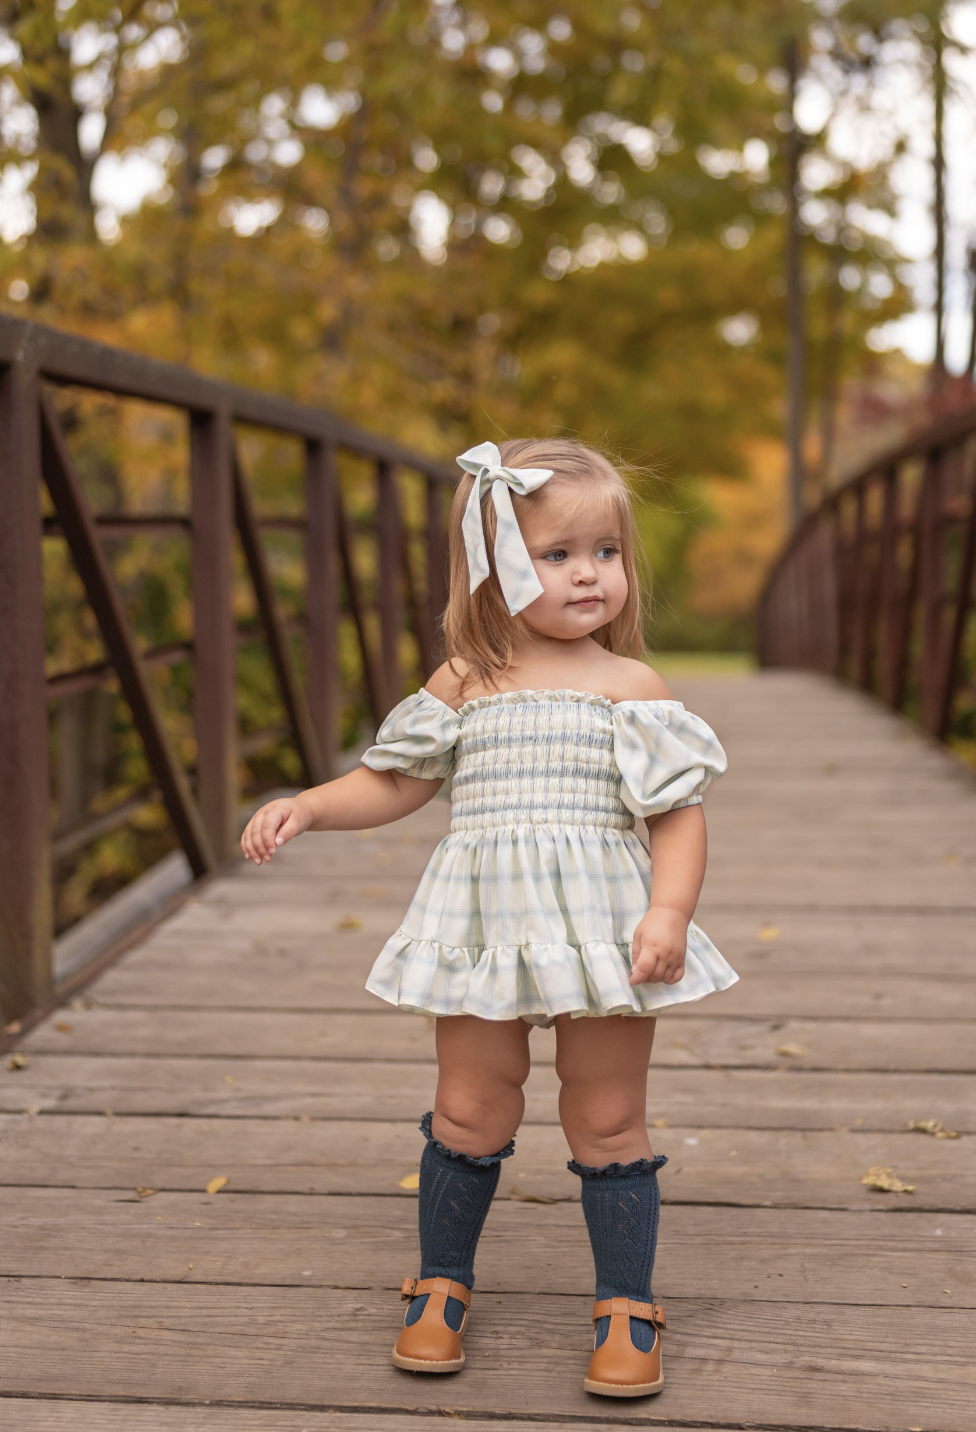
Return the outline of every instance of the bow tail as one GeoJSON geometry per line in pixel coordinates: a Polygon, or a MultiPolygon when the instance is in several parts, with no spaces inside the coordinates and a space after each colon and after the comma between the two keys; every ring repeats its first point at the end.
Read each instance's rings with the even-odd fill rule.
{"type": "Polygon", "coordinates": [[[495,544],[495,563],[501,588],[511,615],[516,615],[544,592],[536,573],[517,522],[508,485],[502,479],[492,482],[492,499],[496,510],[497,532],[495,544]]]}
{"type": "Polygon", "coordinates": [[[484,534],[481,506],[482,483],[476,475],[461,523],[469,573],[469,593],[472,593],[491,575],[484,534]]]}

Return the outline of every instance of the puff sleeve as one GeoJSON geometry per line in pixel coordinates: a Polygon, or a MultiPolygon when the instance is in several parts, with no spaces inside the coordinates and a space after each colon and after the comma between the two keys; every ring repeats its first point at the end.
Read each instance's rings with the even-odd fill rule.
{"type": "Polygon", "coordinates": [[[638,817],[657,815],[701,801],[703,791],[711,780],[724,774],[727,768],[726,756],[715,734],[705,722],[685,709],[679,701],[626,701],[614,706],[614,757],[622,776],[621,797],[627,808],[638,817]]]}
{"type": "Polygon", "coordinates": [[[361,761],[371,769],[379,771],[392,770],[420,779],[439,779],[450,775],[454,762],[454,749],[460,729],[460,717],[448,706],[422,689],[397,705],[384,720],[377,734],[376,743],[365,752],[361,761]]]}

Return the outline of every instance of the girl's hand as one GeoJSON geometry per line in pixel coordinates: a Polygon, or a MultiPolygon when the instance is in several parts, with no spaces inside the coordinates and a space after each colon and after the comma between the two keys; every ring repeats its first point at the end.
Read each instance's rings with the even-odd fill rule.
{"type": "Polygon", "coordinates": [[[273,801],[260,808],[250,820],[242,836],[241,845],[246,859],[253,859],[257,865],[270,860],[276,848],[308,829],[313,817],[308,805],[299,798],[281,798],[273,801]]]}
{"type": "Polygon", "coordinates": [[[684,976],[687,941],[688,917],[678,909],[653,905],[635,928],[633,940],[631,985],[650,983],[676,984],[684,976]]]}

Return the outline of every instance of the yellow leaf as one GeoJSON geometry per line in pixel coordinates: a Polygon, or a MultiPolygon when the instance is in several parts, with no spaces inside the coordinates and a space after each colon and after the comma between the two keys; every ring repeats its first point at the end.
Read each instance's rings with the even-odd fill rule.
{"type": "Polygon", "coordinates": [[[410,1190],[419,1189],[420,1177],[419,1171],[407,1175],[399,1181],[399,1187],[410,1190]]]}
{"type": "Polygon", "coordinates": [[[861,1180],[861,1185],[880,1191],[900,1193],[911,1193],[915,1192],[915,1186],[906,1184],[893,1174],[890,1167],[873,1166],[861,1180]]]}
{"type": "Polygon", "coordinates": [[[938,1119],[930,1119],[909,1121],[906,1126],[908,1131],[914,1131],[930,1135],[938,1139],[954,1139],[959,1137],[958,1132],[947,1129],[938,1119]]]}
{"type": "Polygon", "coordinates": [[[661,1118],[650,1121],[650,1126],[659,1129],[663,1129],[668,1127],[666,1119],[661,1118]]]}
{"type": "Polygon", "coordinates": [[[769,924],[765,924],[759,928],[758,937],[764,941],[771,941],[777,939],[780,933],[779,927],[769,924]]]}
{"type": "Polygon", "coordinates": [[[517,1201],[550,1205],[555,1204],[558,1200],[548,1197],[530,1193],[520,1188],[518,1184],[513,1184],[511,1187],[509,1197],[517,1201]]]}
{"type": "Polygon", "coordinates": [[[140,1186],[136,1186],[135,1190],[137,1197],[141,1200],[155,1195],[158,1191],[157,1189],[140,1186]]]}
{"type": "Polygon", "coordinates": [[[67,1034],[73,1032],[73,1026],[69,1023],[65,1021],[59,1021],[55,1023],[54,1028],[59,1032],[67,1034]]]}
{"type": "Polygon", "coordinates": [[[362,921],[358,918],[354,916],[348,915],[339,920],[336,925],[336,931],[351,930],[357,930],[362,928],[362,921]]]}
{"type": "Polygon", "coordinates": [[[6,1062],[6,1069],[9,1071],[19,1071],[29,1067],[30,1063],[28,1056],[20,1053],[13,1053],[8,1058],[6,1062]]]}
{"type": "Polygon", "coordinates": [[[212,1178],[206,1185],[206,1192],[209,1194],[216,1194],[226,1186],[229,1182],[228,1176],[220,1175],[212,1178]]]}
{"type": "Polygon", "coordinates": [[[809,1055],[809,1049],[799,1044],[793,1043],[788,1043],[778,1046],[776,1053],[779,1055],[792,1058],[800,1058],[809,1055]]]}

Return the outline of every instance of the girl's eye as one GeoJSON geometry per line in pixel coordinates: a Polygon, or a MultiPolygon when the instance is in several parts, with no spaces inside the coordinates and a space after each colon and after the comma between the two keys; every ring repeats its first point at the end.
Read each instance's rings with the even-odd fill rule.
{"type": "Polygon", "coordinates": [[[616,554],[617,548],[611,544],[607,544],[598,550],[597,555],[604,560],[611,560],[616,554]]]}
{"type": "Polygon", "coordinates": [[[565,549],[556,549],[545,554],[544,560],[554,562],[561,562],[565,560],[567,555],[565,549]]]}

